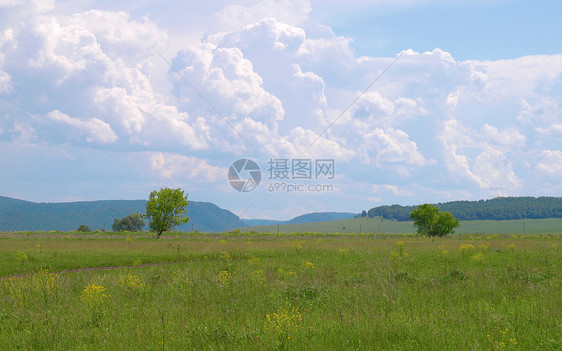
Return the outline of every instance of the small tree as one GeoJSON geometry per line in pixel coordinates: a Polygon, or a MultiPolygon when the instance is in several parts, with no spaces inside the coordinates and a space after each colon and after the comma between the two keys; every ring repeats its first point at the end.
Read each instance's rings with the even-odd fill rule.
{"type": "Polygon", "coordinates": [[[138,232],[142,231],[142,230],[145,225],[145,221],[136,214],[129,214],[121,219],[115,218],[112,227],[113,231],[125,231],[138,232]]]}
{"type": "Polygon", "coordinates": [[[91,232],[91,230],[89,226],[85,225],[80,225],[77,230],[77,231],[82,232],[91,232]]]}
{"type": "Polygon", "coordinates": [[[156,233],[156,238],[159,239],[163,232],[172,230],[178,225],[189,222],[189,217],[182,215],[187,212],[186,207],[188,204],[187,195],[180,189],[163,188],[159,191],[152,191],[146,204],[146,214],[142,216],[148,219],[150,230],[156,233]]]}
{"type": "Polygon", "coordinates": [[[430,204],[424,204],[413,210],[410,215],[410,219],[413,220],[419,234],[431,236],[443,236],[454,232],[454,229],[460,225],[460,221],[454,218],[452,214],[448,212],[439,212],[438,208],[430,204]]]}

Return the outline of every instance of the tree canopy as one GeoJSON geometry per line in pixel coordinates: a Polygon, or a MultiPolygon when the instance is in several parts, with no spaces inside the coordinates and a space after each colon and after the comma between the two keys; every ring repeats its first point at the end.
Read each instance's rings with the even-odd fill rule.
{"type": "Polygon", "coordinates": [[[419,234],[431,236],[444,236],[451,233],[454,233],[454,229],[460,225],[460,221],[454,218],[452,214],[448,212],[439,212],[438,208],[430,204],[423,204],[411,212],[410,217],[413,220],[419,234]]]}
{"type": "Polygon", "coordinates": [[[80,225],[77,230],[77,231],[82,232],[90,232],[92,231],[88,225],[80,225]]]}
{"type": "Polygon", "coordinates": [[[123,231],[138,232],[142,231],[142,230],[145,225],[145,221],[137,215],[133,214],[129,214],[121,219],[115,218],[112,227],[112,231],[123,231]]]}
{"type": "MultiPolygon", "coordinates": [[[[460,220],[502,220],[532,218],[562,218],[562,197],[500,197],[488,200],[468,201],[456,201],[444,203],[439,203],[435,205],[439,210],[450,212],[456,218],[460,220]]],[[[417,206],[386,205],[372,208],[367,212],[368,218],[379,217],[386,219],[401,221],[408,221],[410,218],[410,214],[417,206]]]]}
{"type": "Polygon", "coordinates": [[[152,191],[146,204],[146,214],[141,215],[149,220],[149,224],[150,230],[156,233],[156,238],[159,238],[166,231],[172,230],[178,225],[189,222],[189,217],[183,215],[187,212],[186,207],[189,203],[187,199],[187,195],[180,189],[163,188],[158,191],[152,191]]]}

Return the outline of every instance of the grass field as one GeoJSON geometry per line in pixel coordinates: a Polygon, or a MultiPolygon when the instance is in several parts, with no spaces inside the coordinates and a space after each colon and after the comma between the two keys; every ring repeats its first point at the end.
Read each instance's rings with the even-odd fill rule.
{"type": "Polygon", "coordinates": [[[562,253],[562,238],[557,235],[460,235],[432,240],[411,235],[243,235],[166,234],[161,240],[150,239],[148,235],[106,236],[48,233],[26,235],[4,234],[0,240],[0,339],[0,350],[393,350],[560,350],[562,346],[562,253]],[[65,272],[72,269],[105,266],[129,266],[112,270],[65,272]],[[145,266],[149,262],[166,264],[145,266]]]}
{"type": "MultiPolygon", "coordinates": [[[[383,220],[379,217],[373,218],[355,218],[333,221],[298,224],[256,226],[241,228],[241,232],[248,232],[255,231],[259,233],[278,233],[307,232],[330,233],[415,233],[416,229],[411,221],[398,222],[398,221],[383,220]]],[[[496,221],[490,220],[461,221],[461,226],[454,231],[457,233],[479,233],[492,234],[497,233],[524,234],[528,233],[543,234],[562,234],[562,218],[551,218],[547,219],[529,219],[496,221]]]]}

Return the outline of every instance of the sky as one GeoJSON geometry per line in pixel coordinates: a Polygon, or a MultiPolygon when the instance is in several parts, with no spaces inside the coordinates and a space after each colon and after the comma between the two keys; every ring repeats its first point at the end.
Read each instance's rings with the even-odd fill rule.
{"type": "Polygon", "coordinates": [[[375,0],[159,1],[51,1],[0,0],[0,195],[38,202],[55,202],[116,199],[147,199],[150,192],[164,187],[183,188],[190,200],[211,202],[244,218],[288,219],[304,213],[326,211],[357,212],[381,205],[489,199],[499,196],[562,196],[562,29],[560,1],[452,0],[375,0]]]}

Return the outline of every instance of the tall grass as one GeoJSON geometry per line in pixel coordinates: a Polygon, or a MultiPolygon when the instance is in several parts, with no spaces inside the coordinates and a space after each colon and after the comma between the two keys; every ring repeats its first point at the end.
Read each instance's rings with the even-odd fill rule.
{"type": "Polygon", "coordinates": [[[181,350],[510,350],[558,350],[562,347],[560,321],[561,306],[561,238],[541,236],[520,237],[480,236],[431,239],[408,236],[374,237],[356,236],[252,236],[223,236],[215,238],[187,238],[164,241],[148,240],[94,240],[86,242],[93,250],[84,249],[84,240],[60,239],[13,239],[1,241],[0,254],[14,258],[2,262],[3,274],[36,271],[36,275],[0,280],[0,349],[5,350],[181,350]],[[59,273],[60,269],[47,267],[83,267],[94,262],[110,266],[132,262],[140,257],[179,262],[158,266],[134,266],[116,270],[59,273]],[[34,251],[36,241],[41,243],[42,254],[34,251]],[[62,256],[67,258],[64,265],[57,263],[62,256]]]}

